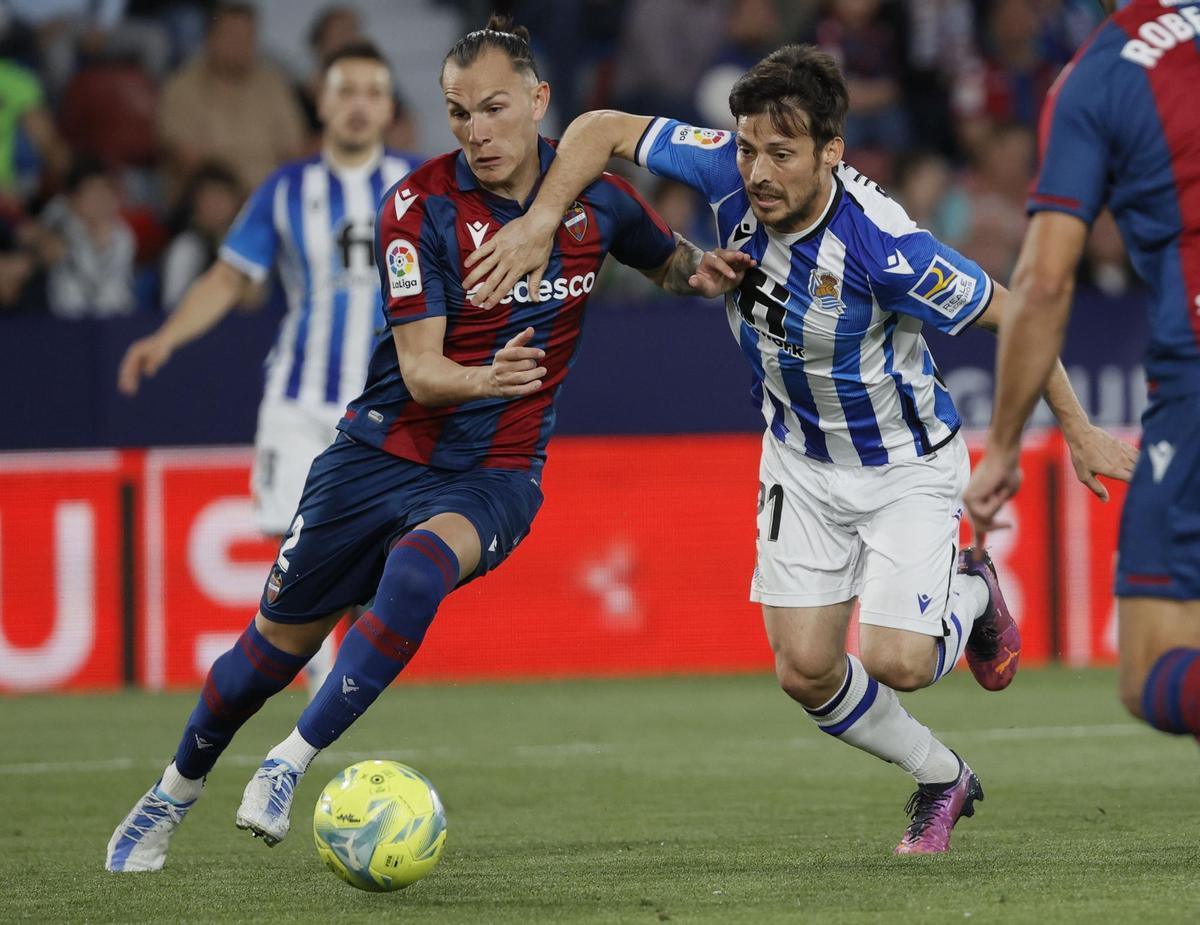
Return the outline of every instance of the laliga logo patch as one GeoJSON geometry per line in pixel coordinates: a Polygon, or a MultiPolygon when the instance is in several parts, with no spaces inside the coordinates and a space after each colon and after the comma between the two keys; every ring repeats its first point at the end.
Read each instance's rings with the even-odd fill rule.
{"type": "Polygon", "coordinates": [[[702,128],[690,126],[680,126],[672,137],[672,143],[679,145],[688,145],[708,149],[712,149],[723,146],[732,138],[732,134],[727,131],[702,128]]]}
{"type": "Polygon", "coordinates": [[[404,239],[394,239],[388,245],[385,252],[385,259],[388,272],[390,293],[392,297],[414,296],[422,291],[421,277],[416,247],[410,242],[404,239]]]}
{"type": "Polygon", "coordinates": [[[840,315],[844,313],[845,306],[840,297],[842,283],[839,277],[830,271],[819,268],[811,270],[808,291],[813,300],[812,307],[828,313],[840,315]]]}
{"type": "Polygon", "coordinates": [[[584,207],[576,200],[564,214],[563,223],[567,230],[577,242],[582,242],[587,230],[588,224],[587,214],[584,207]]]}
{"type": "Polygon", "coordinates": [[[908,293],[917,300],[950,318],[954,318],[961,309],[969,303],[975,292],[976,284],[974,278],[961,274],[950,263],[940,256],[935,256],[927,269],[908,293]]]}

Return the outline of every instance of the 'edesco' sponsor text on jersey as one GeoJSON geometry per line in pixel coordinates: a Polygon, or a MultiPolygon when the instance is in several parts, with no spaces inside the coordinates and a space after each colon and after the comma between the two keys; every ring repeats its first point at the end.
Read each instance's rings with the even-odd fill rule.
{"type": "Polygon", "coordinates": [[[917,227],[878,186],[843,163],[835,170],[830,199],[817,222],[796,234],[777,234],[756,222],[738,170],[734,134],[658,118],[650,123],[637,148],[636,160],[656,174],[682,181],[705,194],[716,216],[719,242],[755,257],[760,266],[748,272],[740,289],[726,300],[730,324],[756,376],[755,394],[772,435],[815,459],[848,465],[879,465],[927,455],[953,438],[961,421],[921,335],[923,322],[956,335],[983,313],[993,293],[992,281],[980,268],[917,227]]]}
{"type": "Polygon", "coordinates": [[[1165,397],[1200,392],[1200,104],[1196,97],[1200,82],[1200,3],[1137,0],[1107,19],[1058,78],[1043,111],[1040,135],[1042,165],[1028,203],[1030,211],[1059,210],[1091,223],[1106,201],[1113,213],[1135,268],[1152,292],[1151,329],[1145,365],[1152,393],[1165,397]]]}
{"type": "Polygon", "coordinates": [[[265,400],[297,401],[309,408],[339,410],[362,390],[375,335],[383,323],[374,258],[374,219],[382,194],[411,170],[418,160],[386,150],[381,156],[357,169],[336,169],[320,156],[287,164],[271,175],[250,197],[221,247],[219,257],[258,281],[264,280],[278,261],[288,309],[266,364],[265,400]]]}
{"type": "MultiPolygon", "coordinates": [[[[355,439],[406,459],[444,469],[465,471],[478,467],[540,471],[555,421],[555,398],[577,351],[586,303],[606,253],[639,270],[661,267],[676,247],[673,233],[625,181],[607,174],[587,187],[563,217],[540,289],[541,302],[531,302],[524,279],[490,312],[471,306],[462,285],[465,259],[504,224],[524,214],[533,197],[523,204],[487,192],[479,186],[461,151],[434,158],[392,189],[381,204],[377,225],[379,274],[388,324],[395,326],[443,315],[447,320],[443,348],[446,357],[465,366],[488,366],[499,349],[528,326],[535,330],[530,346],[544,348],[547,372],[538,391],[518,399],[488,398],[451,407],[427,408],[415,402],[403,382],[392,337],[377,342],[363,395],[351,403],[338,427],[355,439]]],[[[554,158],[553,147],[542,138],[538,147],[543,174],[554,158]]]]}

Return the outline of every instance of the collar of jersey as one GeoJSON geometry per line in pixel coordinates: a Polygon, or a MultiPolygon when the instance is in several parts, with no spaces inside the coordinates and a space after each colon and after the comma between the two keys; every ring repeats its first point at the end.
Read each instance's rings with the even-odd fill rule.
{"type": "Polygon", "coordinates": [[[835,171],[828,202],[820,217],[809,227],[798,232],[785,234],[772,231],[770,227],[766,229],[769,235],[790,246],[808,241],[821,234],[826,228],[836,213],[842,197],[843,185],[835,171]]]}
{"type": "Polygon", "coordinates": [[[332,159],[328,157],[325,151],[321,151],[321,157],[328,169],[339,176],[355,176],[368,175],[374,172],[379,166],[387,152],[385,146],[380,144],[370,160],[356,167],[344,167],[336,164],[332,159]]]}
{"type": "MultiPolygon", "coordinates": [[[[470,169],[464,150],[460,150],[456,159],[456,179],[458,188],[464,192],[480,188],[477,179],[470,169]]],[[[554,147],[543,137],[539,135],[538,146],[540,173],[544,176],[553,160],[555,153],[554,147]]],[[[539,183],[535,188],[530,201],[536,193],[539,183]]]]}

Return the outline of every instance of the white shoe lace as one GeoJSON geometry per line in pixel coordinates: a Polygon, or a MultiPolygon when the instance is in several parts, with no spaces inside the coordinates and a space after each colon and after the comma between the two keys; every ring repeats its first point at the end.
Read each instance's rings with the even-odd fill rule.
{"type": "Polygon", "coordinates": [[[271,789],[268,795],[268,811],[275,815],[287,814],[295,787],[295,772],[288,765],[281,763],[265,772],[263,776],[271,785],[271,789]]]}
{"type": "Polygon", "coordinates": [[[152,833],[165,818],[175,825],[180,824],[188,807],[182,807],[152,793],[147,795],[139,811],[133,814],[127,825],[125,835],[137,841],[152,833]],[[139,818],[148,817],[146,824],[139,824],[139,818]]]}

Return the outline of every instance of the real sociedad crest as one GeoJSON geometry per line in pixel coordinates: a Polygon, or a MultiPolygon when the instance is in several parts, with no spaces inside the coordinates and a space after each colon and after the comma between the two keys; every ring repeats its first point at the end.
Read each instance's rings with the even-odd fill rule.
{"type": "Polygon", "coordinates": [[[563,224],[577,242],[582,242],[587,230],[588,221],[586,211],[579,201],[575,201],[569,209],[564,213],[563,224]]]}
{"type": "Polygon", "coordinates": [[[811,271],[808,289],[809,293],[813,300],[813,307],[826,312],[839,315],[844,314],[845,306],[840,297],[842,283],[838,276],[831,272],[820,268],[816,268],[811,271]]]}

